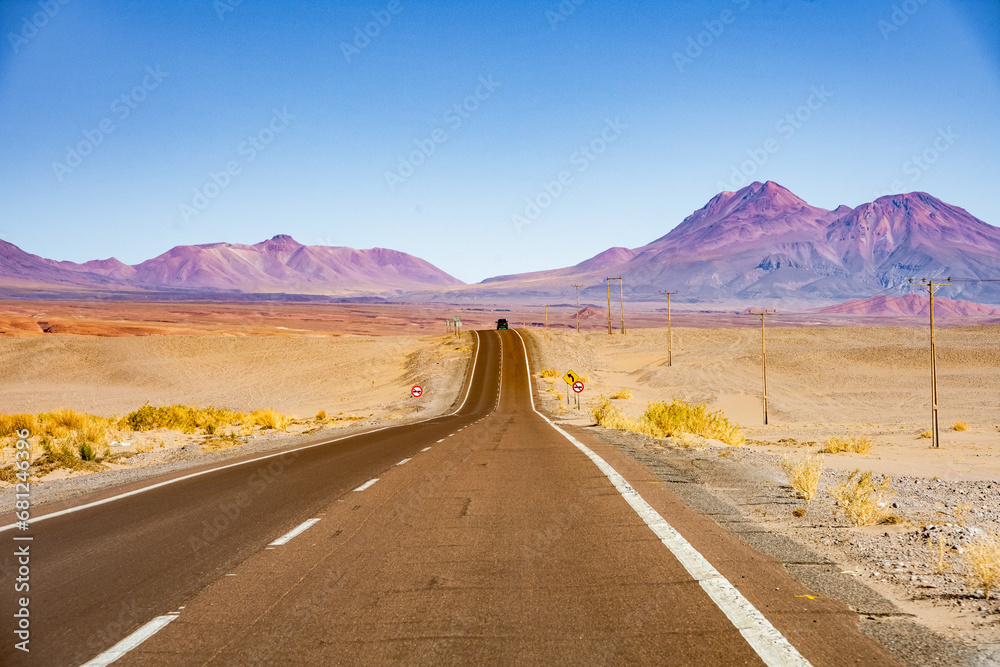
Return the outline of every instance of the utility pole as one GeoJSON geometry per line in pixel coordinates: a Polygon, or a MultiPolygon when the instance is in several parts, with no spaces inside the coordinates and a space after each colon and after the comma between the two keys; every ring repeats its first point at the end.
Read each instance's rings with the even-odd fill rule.
{"type": "Polygon", "coordinates": [[[626,331],[623,304],[623,280],[622,275],[618,277],[608,277],[606,278],[608,293],[608,333],[611,334],[613,330],[611,322],[610,303],[610,281],[615,280],[619,281],[620,285],[621,324],[621,333],[625,335],[626,331]]]}
{"type": "Polygon", "coordinates": [[[607,276],[606,280],[607,292],[607,302],[608,324],[608,334],[611,335],[612,333],[612,328],[610,308],[610,282],[611,278],[607,276]]]}
{"type": "Polygon", "coordinates": [[[580,317],[579,294],[579,288],[583,285],[577,284],[573,285],[576,289],[576,297],[577,319],[577,328],[578,334],[580,331],[580,317]]]}
{"type": "Polygon", "coordinates": [[[668,367],[672,366],[672,337],[671,314],[671,295],[679,294],[677,292],[663,291],[659,291],[659,294],[667,296],[668,302],[668,367]]]}
{"type": "MultiPolygon", "coordinates": [[[[943,287],[942,283],[936,283],[931,279],[926,278],[917,283],[912,279],[908,280],[911,285],[928,289],[929,295],[930,345],[931,365],[932,420],[932,448],[940,448],[939,436],[938,401],[936,363],[936,345],[934,311],[934,287],[943,287]]],[[[945,284],[951,284],[951,278],[947,278],[945,284]]]]}
{"type": "Polygon", "coordinates": [[[765,322],[766,316],[776,314],[775,310],[764,309],[759,312],[755,312],[751,309],[748,309],[748,315],[759,315],[761,319],[762,343],[762,370],[763,392],[763,424],[768,426],[767,388],[766,379],[766,345],[765,322]]]}
{"type": "Polygon", "coordinates": [[[547,330],[548,324],[548,315],[547,317],[548,309],[548,304],[544,305],[545,311],[545,317],[544,326],[547,330]]]}

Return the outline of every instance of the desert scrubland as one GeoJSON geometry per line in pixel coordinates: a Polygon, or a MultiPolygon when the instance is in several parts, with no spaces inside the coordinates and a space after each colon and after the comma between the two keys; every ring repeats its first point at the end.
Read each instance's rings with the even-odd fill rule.
{"type": "MultiPolygon", "coordinates": [[[[265,436],[280,445],[281,437],[349,427],[358,428],[440,413],[453,403],[460,392],[473,346],[473,335],[373,336],[290,335],[250,336],[219,334],[124,336],[60,335],[0,337],[0,415],[36,414],[38,437],[32,438],[34,479],[50,480],[109,469],[151,466],[182,454],[195,459],[200,452],[231,449],[237,454],[242,446],[265,436]],[[154,408],[176,405],[233,410],[237,415],[196,415],[189,425],[135,429],[129,426],[146,403],[154,408]],[[423,397],[414,400],[409,391],[415,383],[424,387],[423,397]]],[[[4,434],[0,454],[8,472],[13,461],[15,436],[4,434]]]]}

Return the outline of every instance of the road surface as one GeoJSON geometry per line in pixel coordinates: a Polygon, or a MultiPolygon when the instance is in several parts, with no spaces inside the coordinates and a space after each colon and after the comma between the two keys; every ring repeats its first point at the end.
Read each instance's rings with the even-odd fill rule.
{"type": "Polygon", "coordinates": [[[526,346],[517,330],[479,332],[473,367],[461,400],[450,415],[151,480],[36,509],[29,531],[14,530],[12,514],[3,518],[0,535],[10,551],[30,544],[30,654],[16,650],[14,577],[4,576],[4,637],[0,665],[121,665],[418,664],[548,664],[791,665],[894,664],[883,648],[857,631],[857,617],[840,603],[815,596],[785,573],[780,563],[755,551],[677,498],[645,467],[579,429],[556,426],[535,410],[526,346]]]}

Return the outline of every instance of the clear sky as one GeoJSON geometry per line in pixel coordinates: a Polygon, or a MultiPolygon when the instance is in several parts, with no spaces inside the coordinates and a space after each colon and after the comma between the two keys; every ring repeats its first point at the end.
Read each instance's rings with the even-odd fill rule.
{"type": "Polygon", "coordinates": [[[1000,4],[995,0],[746,0],[613,2],[609,0],[486,1],[336,0],[189,0],[125,3],[106,0],[1,0],[0,10],[0,237],[44,257],[82,261],[112,256],[136,264],[176,245],[222,241],[252,243],[286,232],[302,243],[393,248],[421,256],[468,283],[499,274],[568,266],[613,246],[637,247],[663,235],[718,192],[756,180],[775,180],[816,206],[859,205],[887,192],[925,191],[1000,226],[1000,4]]]}

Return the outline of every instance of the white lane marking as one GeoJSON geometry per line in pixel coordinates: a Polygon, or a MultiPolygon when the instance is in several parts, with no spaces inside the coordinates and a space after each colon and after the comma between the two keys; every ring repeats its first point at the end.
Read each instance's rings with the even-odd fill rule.
{"type": "Polygon", "coordinates": [[[431,448],[432,447],[427,447],[423,449],[422,448],[421,452],[425,452],[430,450],[431,448]]]}
{"type": "Polygon", "coordinates": [[[412,459],[410,458],[405,458],[395,465],[400,466],[406,463],[412,459]]]}
{"type": "Polygon", "coordinates": [[[441,439],[436,442],[439,443],[440,443],[444,441],[446,439],[444,438],[441,439]]]}
{"type": "Polygon", "coordinates": [[[375,478],[353,490],[356,492],[360,492],[365,490],[369,488],[379,481],[379,478],[375,478]]]}
{"type": "MultiPolygon", "coordinates": [[[[331,444],[355,437],[365,436],[392,428],[403,428],[441,418],[441,416],[436,416],[408,424],[384,426],[373,430],[352,434],[329,440],[289,450],[285,450],[247,460],[200,471],[100,500],[48,514],[31,518],[29,524],[95,507],[200,476],[277,457],[331,444]]],[[[468,400],[476,366],[481,348],[478,331],[473,331],[477,339],[477,348],[465,398],[462,404],[454,411],[442,417],[452,417],[460,411],[468,400]]],[[[19,524],[15,523],[0,527],[0,533],[16,528],[19,524]]]]}
{"type": "Polygon", "coordinates": [[[678,560],[740,632],[755,651],[767,665],[775,667],[795,666],[806,667],[810,664],[767,619],[762,613],[758,610],[682,536],[608,463],[585,445],[551,421],[535,408],[530,367],[525,343],[521,337],[528,374],[529,393],[533,411],[589,458],[604,473],[627,502],[678,560]]]}
{"type": "Polygon", "coordinates": [[[81,667],[104,667],[116,661],[154,635],[179,616],[176,612],[166,615],[158,616],[106,651],[86,663],[81,667]]]}
{"type": "Polygon", "coordinates": [[[286,544],[294,538],[321,520],[318,518],[313,518],[304,522],[286,534],[270,543],[268,546],[281,546],[286,544]]]}

